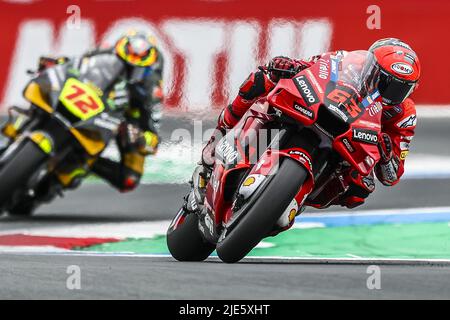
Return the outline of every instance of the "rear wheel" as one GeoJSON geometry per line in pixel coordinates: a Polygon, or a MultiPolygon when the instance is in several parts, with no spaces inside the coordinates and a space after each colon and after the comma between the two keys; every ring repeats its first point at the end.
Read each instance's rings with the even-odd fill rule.
{"type": "Polygon", "coordinates": [[[24,217],[31,216],[33,213],[35,208],[35,204],[33,200],[31,199],[21,199],[19,202],[10,208],[8,208],[8,211],[9,215],[13,216],[24,217]]]}
{"type": "Polygon", "coordinates": [[[272,231],[277,221],[288,206],[308,177],[308,172],[299,164],[296,161],[286,157],[279,168],[278,172],[268,181],[268,185],[245,215],[229,233],[217,245],[217,253],[220,259],[227,263],[235,263],[243,258],[264,238],[272,231]]]}
{"type": "Polygon", "coordinates": [[[214,251],[215,247],[214,245],[205,241],[202,236],[198,227],[198,216],[193,213],[188,213],[184,212],[184,209],[181,209],[178,215],[175,217],[173,222],[167,233],[167,246],[172,256],[179,261],[202,261],[209,257],[210,254],[214,251]]]}
{"type": "MultiPolygon", "coordinates": [[[[14,193],[19,188],[25,186],[32,174],[36,172],[45,160],[47,156],[35,143],[30,140],[26,140],[23,145],[13,152],[16,152],[10,156],[7,163],[0,169],[0,206],[4,206],[7,201],[10,200],[14,193]]],[[[22,206],[20,203],[15,206],[22,206]]]]}

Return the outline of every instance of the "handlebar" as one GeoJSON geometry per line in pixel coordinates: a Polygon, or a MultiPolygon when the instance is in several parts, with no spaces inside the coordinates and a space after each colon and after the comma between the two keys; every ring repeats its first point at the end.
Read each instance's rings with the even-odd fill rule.
{"type": "Polygon", "coordinates": [[[275,72],[286,73],[292,76],[296,75],[299,72],[295,70],[289,70],[276,68],[270,67],[261,66],[257,68],[266,73],[271,72],[275,72]]]}

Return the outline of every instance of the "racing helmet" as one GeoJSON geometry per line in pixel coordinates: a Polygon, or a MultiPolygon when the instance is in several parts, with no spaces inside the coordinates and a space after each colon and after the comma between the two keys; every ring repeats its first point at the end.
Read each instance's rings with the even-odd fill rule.
{"type": "Polygon", "coordinates": [[[158,51],[156,47],[156,42],[154,38],[147,35],[143,33],[132,32],[120,38],[117,42],[114,49],[115,53],[122,59],[127,63],[132,66],[143,67],[150,67],[157,61],[158,57],[158,51]]]}
{"type": "Polygon", "coordinates": [[[388,38],[376,41],[368,50],[373,53],[380,70],[380,75],[378,85],[378,89],[382,97],[385,104],[394,105],[402,103],[417,87],[421,72],[420,62],[416,54],[409,45],[396,38],[388,38]]]}

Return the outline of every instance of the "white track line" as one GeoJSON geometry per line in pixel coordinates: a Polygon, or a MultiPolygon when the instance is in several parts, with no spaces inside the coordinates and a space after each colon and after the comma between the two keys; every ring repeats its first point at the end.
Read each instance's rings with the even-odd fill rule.
{"type": "MultiPolygon", "coordinates": [[[[326,258],[304,257],[261,256],[257,256],[255,257],[247,257],[242,260],[241,263],[281,263],[304,264],[340,264],[373,265],[426,265],[430,266],[435,265],[443,265],[450,266],[450,259],[426,259],[376,258],[326,258]]],[[[65,256],[74,257],[124,258],[143,259],[159,259],[165,261],[169,260],[180,264],[176,260],[169,255],[163,254],[159,255],[151,254],[114,253],[105,253],[91,252],[87,253],[83,252],[72,251],[68,252],[30,253],[20,252],[14,253],[15,255],[28,256],[44,256],[61,257],[65,256]]],[[[221,262],[218,257],[213,256],[207,259],[205,262],[221,262]]],[[[0,252],[0,256],[5,255],[12,254],[11,252],[0,252]]]]}
{"type": "Polygon", "coordinates": [[[151,238],[157,235],[165,234],[170,224],[170,220],[165,221],[128,222],[93,223],[88,225],[84,224],[76,224],[68,226],[59,226],[37,227],[14,229],[2,231],[0,232],[0,236],[19,234],[31,236],[61,237],[78,238],[113,238],[117,239],[136,238],[151,238]]]}
{"type": "Polygon", "coordinates": [[[345,211],[338,211],[323,213],[319,213],[309,214],[307,213],[303,216],[308,217],[343,217],[348,216],[352,217],[359,216],[384,216],[399,215],[422,214],[427,214],[440,213],[444,214],[446,213],[450,213],[450,207],[417,207],[419,208],[395,209],[389,209],[367,210],[360,210],[348,213],[345,211]]]}

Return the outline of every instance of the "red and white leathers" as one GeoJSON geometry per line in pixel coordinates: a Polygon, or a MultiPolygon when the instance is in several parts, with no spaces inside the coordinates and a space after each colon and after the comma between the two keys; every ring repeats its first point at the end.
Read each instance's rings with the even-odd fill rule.
{"type": "Polygon", "coordinates": [[[382,165],[376,166],[375,171],[378,179],[384,184],[389,186],[397,184],[404,172],[404,163],[409,151],[410,144],[414,136],[415,130],[417,123],[417,118],[415,105],[412,99],[407,98],[404,102],[398,105],[391,106],[385,105],[383,109],[382,122],[382,131],[388,134],[392,142],[393,159],[392,164],[382,165]]]}
{"type": "MultiPolygon", "coordinates": [[[[375,173],[377,177],[384,185],[391,186],[397,184],[404,172],[404,163],[409,150],[409,146],[413,138],[417,120],[414,101],[409,98],[397,105],[384,105],[382,119],[382,132],[387,135],[392,143],[391,150],[387,150],[389,154],[385,160],[381,160],[375,167],[375,173]]],[[[274,79],[266,72],[261,70],[251,73],[241,86],[238,94],[229,106],[225,108],[219,118],[218,131],[222,131],[234,127],[240,119],[253,104],[257,100],[264,98],[275,86],[278,79],[274,79]]],[[[368,196],[374,189],[373,175],[362,177],[354,170],[350,170],[345,177],[351,186],[349,190],[336,204],[352,208],[362,204],[368,196]]],[[[299,71],[307,68],[313,65],[320,59],[321,55],[305,60],[293,60],[284,57],[276,57],[271,63],[276,59],[289,59],[292,67],[299,71]]],[[[214,148],[216,139],[212,138],[203,151],[203,164],[212,165],[214,161],[214,148]]]]}

